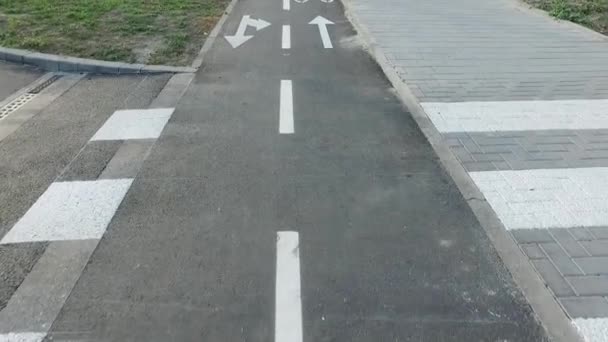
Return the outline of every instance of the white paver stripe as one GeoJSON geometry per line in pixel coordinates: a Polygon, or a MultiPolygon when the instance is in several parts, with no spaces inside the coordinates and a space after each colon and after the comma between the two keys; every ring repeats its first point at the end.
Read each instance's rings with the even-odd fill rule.
{"type": "Polygon", "coordinates": [[[54,182],[40,197],[37,201],[3,238],[0,244],[39,241],[79,240],[88,239],[97,239],[101,238],[132,182],[132,179],[113,179],[109,180],[62,182],[54,182]]]}
{"type": "Polygon", "coordinates": [[[592,318],[588,319],[582,318],[578,318],[573,320],[573,322],[577,328],[579,332],[583,337],[586,342],[604,342],[608,341],[608,318],[592,318]]]}
{"type": "Polygon", "coordinates": [[[125,110],[116,111],[97,132],[90,141],[103,140],[117,140],[140,139],[154,139],[159,137],[163,129],[170,118],[174,110],[173,108],[163,108],[159,109],[125,110]]]}
{"type": "Polygon", "coordinates": [[[292,80],[282,80],[280,88],[280,106],[279,129],[279,134],[294,134],[293,102],[292,80]]]}
{"type": "Polygon", "coordinates": [[[507,229],[560,228],[608,226],[608,168],[580,168],[578,169],[546,169],[505,171],[471,172],[470,175],[507,229]]]}
{"type": "Polygon", "coordinates": [[[608,128],[608,100],[564,100],[562,101],[521,101],[487,102],[430,103],[421,104],[438,130],[442,132],[477,132],[539,130],[578,129],[601,129],[608,128]]]}
{"type": "Polygon", "coordinates": [[[42,342],[45,337],[47,333],[24,332],[19,332],[17,333],[0,334],[0,342],[42,342]]]}
{"type": "Polygon", "coordinates": [[[300,274],[299,245],[299,234],[296,232],[285,231],[277,233],[277,252],[276,275],[276,300],[275,323],[275,342],[301,342],[303,338],[302,327],[301,293],[300,274]]]}

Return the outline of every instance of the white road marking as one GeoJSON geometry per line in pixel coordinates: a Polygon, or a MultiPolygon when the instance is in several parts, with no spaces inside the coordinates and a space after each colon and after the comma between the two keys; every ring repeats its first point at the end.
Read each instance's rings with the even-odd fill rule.
{"type": "Polygon", "coordinates": [[[294,129],[293,106],[293,99],[292,80],[281,80],[280,95],[280,106],[279,129],[279,134],[293,134],[295,130],[294,129]]]}
{"type": "Polygon", "coordinates": [[[118,140],[141,139],[151,139],[158,138],[173,113],[174,108],[162,108],[158,109],[124,110],[116,111],[97,132],[90,141],[105,140],[118,140]]]}
{"type": "Polygon", "coordinates": [[[302,327],[301,288],[300,280],[299,235],[297,232],[287,231],[277,232],[277,252],[276,275],[276,290],[275,337],[274,342],[301,342],[303,338],[302,327]]]}
{"type": "Polygon", "coordinates": [[[308,23],[312,25],[317,25],[319,30],[323,45],[325,49],[329,49],[334,47],[333,46],[327,29],[327,25],[331,25],[335,24],[331,21],[321,16],[318,16],[312,20],[312,21],[308,23]]]}
{"type": "Polygon", "coordinates": [[[283,0],[283,10],[289,11],[290,9],[290,0],[283,0]]]}
{"type": "Polygon", "coordinates": [[[321,0],[321,2],[326,3],[331,3],[335,0],[321,0]]]}
{"type": "Polygon", "coordinates": [[[42,342],[45,337],[47,333],[27,332],[18,332],[15,333],[0,334],[0,342],[42,342]]]}
{"type": "Polygon", "coordinates": [[[521,101],[487,102],[430,103],[421,103],[422,106],[436,127],[441,132],[517,131],[528,130],[586,129],[608,129],[608,99],[601,100],[571,100],[549,101],[521,101]]]}
{"type": "Polygon", "coordinates": [[[283,25],[282,28],[282,49],[290,49],[291,47],[291,34],[290,25],[283,25]]]}
{"type": "Polygon", "coordinates": [[[608,342],[608,318],[577,318],[572,321],[579,331],[579,332],[583,337],[585,342],[608,342]]]}
{"type": "Polygon", "coordinates": [[[300,3],[305,3],[309,0],[294,0],[295,2],[300,3]]]}
{"type": "Polygon", "coordinates": [[[245,35],[246,30],[248,26],[253,26],[257,32],[271,25],[271,23],[261,19],[253,19],[248,15],[244,15],[239,25],[236,33],[232,36],[225,36],[225,39],[230,43],[233,48],[237,48],[238,47],[253,37],[252,35],[245,35]]]}
{"type": "Polygon", "coordinates": [[[471,172],[470,176],[474,181],[507,229],[559,228],[608,226],[608,168],[599,168],[545,169],[505,171],[471,172]]]}
{"type": "Polygon", "coordinates": [[[102,236],[129,188],[133,179],[113,179],[109,180],[63,182],[56,182],[51,185],[4,237],[0,242],[2,244],[39,241],[48,241],[98,239],[102,236]]]}

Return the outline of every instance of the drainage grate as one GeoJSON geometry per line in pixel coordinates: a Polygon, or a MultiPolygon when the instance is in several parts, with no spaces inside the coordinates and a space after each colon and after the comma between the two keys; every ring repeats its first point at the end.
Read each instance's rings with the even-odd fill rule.
{"type": "Polygon", "coordinates": [[[27,93],[31,94],[38,94],[43,90],[49,86],[60,78],[61,78],[61,75],[54,75],[47,80],[41,84],[38,85],[32,89],[27,93]]]}
{"type": "Polygon", "coordinates": [[[31,89],[26,93],[18,97],[6,105],[0,108],[0,120],[4,118],[24,105],[31,100],[38,94],[43,90],[59,79],[62,75],[54,75],[47,80],[31,89]]]}
{"type": "Polygon", "coordinates": [[[0,109],[0,119],[2,119],[11,113],[17,110],[36,96],[36,94],[27,93],[20,96],[5,106],[1,108],[0,109]]]}

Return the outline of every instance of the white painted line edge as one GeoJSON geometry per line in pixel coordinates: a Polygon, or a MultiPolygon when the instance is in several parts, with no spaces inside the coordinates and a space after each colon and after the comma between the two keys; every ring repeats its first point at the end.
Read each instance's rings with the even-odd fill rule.
{"type": "Polygon", "coordinates": [[[18,332],[14,333],[8,333],[0,334],[0,342],[40,342],[46,337],[46,333],[30,332],[18,332]]]}
{"type": "Polygon", "coordinates": [[[283,25],[282,28],[282,49],[290,49],[291,47],[291,34],[290,25],[283,25]]]}
{"type": "Polygon", "coordinates": [[[301,290],[300,275],[300,255],[299,236],[298,232],[288,231],[277,232],[276,290],[275,329],[275,338],[274,342],[302,342],[303,339],[302,326],[301,290]]]}
{"type": "Polygon", "coordinates": [[[283,0],[283,10],[289,11],[290,9],[290,0],[283,0]]]}
{"type": "Polygon", "coordinates": [[[583,337],[586,342],[603,342],[608,341],[608,318],[574,318],[573,322],[577,329],[579,333],[583,337]]]}
{"type": "Polygon", "coordinates": [[[293,106],[293,97],[292,80],[281,80],[280,95],[280,106],[279,129],[279,134],[293,134],[295,130],[294,129],[293,106]]]}

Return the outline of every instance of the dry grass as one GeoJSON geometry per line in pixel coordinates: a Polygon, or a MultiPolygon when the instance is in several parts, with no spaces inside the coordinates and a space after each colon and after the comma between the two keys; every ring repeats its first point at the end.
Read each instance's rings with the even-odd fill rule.
{"type": "Polygon", "coordinates": [[[525,0],[530,4],[546,11],[553,16],[559,19],[566,20],[581,24],[601,33],[608,35],[608,0],[525,0]]]}
{"type": "Polygon", "coordinates": [[[0,46],[29,49],[42,52],[105,60],[157,64],[187,65],[193,60],[203,43],[206,36],[223,12],[228,0],[0,0],[0,46]]]}

